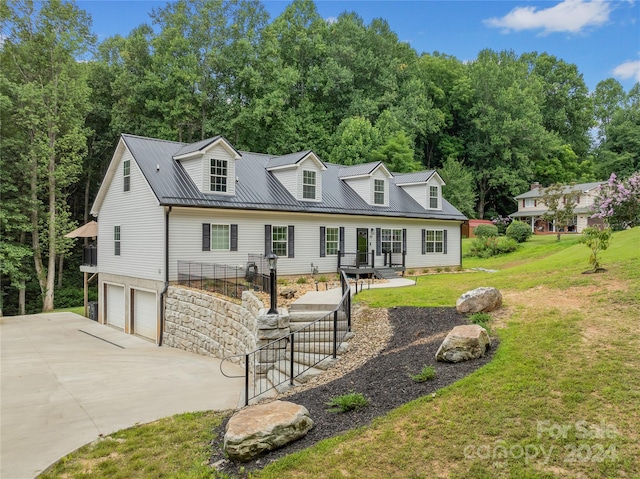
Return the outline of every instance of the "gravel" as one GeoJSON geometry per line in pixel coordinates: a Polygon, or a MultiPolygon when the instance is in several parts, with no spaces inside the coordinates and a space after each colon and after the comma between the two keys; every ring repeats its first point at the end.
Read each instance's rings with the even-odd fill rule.
{"type": "Polygon", "coordinates": [[[353,328],[356,335],[351,342],[351,350],[342,357],[336,366],[302,388],[298,388],[279,398],[306,406],[314,423],[314,427],[304,438],[247,463],[235,463],[227,460],[222,447],[226,421],[217,429],[215,438],[212,442],[211,464],[216,464],[220,470],[237,477],[245,477],[250,471],[263,468],[271,462],[293,452],[307,448],[319,441],[367,424],[399,406],[422,396],[428,395],[466,376],[491,360],[497,345],[496,339],[492,337],[492,349],[480,359],[455,364],[435,362],[435,354],[446,334],[455,326],[468,323],[465,315],[460,314],[453,308],[423,308],[402,307],[389,310],[388,315],[382,310],[360,310],[355,312],[353,328]],[[360,410],[343,413],[329,412],[327,404],[331,399],[350,392],[362,393],[369,401],[369,405],[360,410]],[[414,382],[409,376],[418,374],[424,366],[434,366],[437,376],[432,380],[421,383],[414,382]]]}

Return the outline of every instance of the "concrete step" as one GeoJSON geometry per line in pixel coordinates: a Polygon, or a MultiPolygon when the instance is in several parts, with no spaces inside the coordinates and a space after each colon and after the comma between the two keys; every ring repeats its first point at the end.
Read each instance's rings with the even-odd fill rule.
{"type": "MultiPolygon", "coordinates": [[[[333,328],[325,330],[309,332],[305,332],[301,334],[295,334],[294,343],[311,343],[318,342],[333,343],[334,337],[333,328]]],[[[353,333],[348,332],[345,330],[338,330],[337,336],[339,341],[346,341],[353,337],[353,333]]]]}
{"type": "Polygon", "coordinates": [[[294,361],[298,363],[314,367],[318,369],[325,370],[333,366],[338,360],[331,357],[325,357],[325,355],[303,352],[294,352],[294,361]]]}
{"type": "MultiPolygon", "coordinates": [[[[291,332],[299,331],[305,328],[309,327],[308,331],[312,331],[316,332],[323,331],[333,331],[334,328],[333,319],[329,320],[324,320],[313,322],[302,322],[290,323],[291,332]]],[[[347,331],[348,325],[346,321],[338,321],[337,328],[338,331],[347,331]]],[[[306,331],[300,334],[307,334],[306,331]]]]}
{"type": "Polygon", "coordinates": [[[332,319],[331,310],[323,311],[325,310],[299,310],[297,311],[289,311],[289,319],[290,323],[307,322],[311,322],[329,315],[332,319]]]}
{"type": "Polygon", "coordinates": [[[295,380],[294,381],[292,386],[289,379],[289,374],[285,373],[274,367],[267,372],[267,377],[270,383],[274,386],[275,390],[279,393],[283,393],[296,386],[301,384],[303,384],[295,380]]]}
{"type": "MultiPolygon", "coordinates": [[[[294,353],[328,354],[332,352],[333,347],[332,343],[319,343],[297,342],[294,346],[294,353]]],[[[349,348],[349,343],[343,342],[338,345],[337,355],[344,354],[349,348]]]]}
{"type": "Polygon", "coordinates": [[[397,278],[401,275],[395,270],[391,268],[376,268],[374,271],[376,277],[384,279],[392,279],[397,278]]]}
{"type": "MultiPolygon", "coordinates": [[[[302,384],[306,383],[311,379],[321,374],[323,370],[293,361],[293,366],[294,382],[302,384]]],[[[291,360],[282,360],[274,363],[274,368],[280,372],[280,381],[290,377],[291,373],[291,360]]]]}
{"type": "MultiPolygon", "coordinates": [[[[255,404],[266,399],[270,399],[274,398],[278,395],[278,391],[273,386],[270,380],[265,376],[260,376],[256,378],[255,384],[249,384],[249,396],[259,395],[249,401],[249,404],[255,404]]],[[[245,406],[244,389],[238,404],[240,408],[245,406]]]]}

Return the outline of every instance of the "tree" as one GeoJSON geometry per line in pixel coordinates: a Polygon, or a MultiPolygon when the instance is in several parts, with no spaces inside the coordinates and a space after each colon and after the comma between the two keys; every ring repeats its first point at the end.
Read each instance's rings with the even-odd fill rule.
{"type": "Polygon", "coordinates": [[[616,174],[612,173],[607,183],[601,186],[592,206],[595,212],[591,217],[601,219],[610,226],[613,230],[621,230],[634,227],[640,225],[640,171],[633,174],[624,180],[618,180],[616,174]]]}
{"type": "Polygon", "coordinates": [[[557,240],[560,241],[561,237],[561,230],[568,227],[574,221],[574,210],[577,205],[580,191],[572,188],[573,185],[569,186],[559,184],[555,184],[543,189],[542,201],[547,207],[547,211],[542,217],[547,221],[552,221],[557,234],[557,240]]]}
{"type": "Polygon", "coordinates": [[[475,207],[476,195],[474,187],[473,174],[463,163],[454,158],[448,158],[444,163],[442,168],[438,171],[446,184],[442,191],[444,198],[448,200],[451,204],[468,217],[473,219],[475,212],[475,207]]]}
{"type": "Polygon", "coordinates": [[[608,248],[612,235],[611,230],[607,228],[603,229],[592,227],[588,227],[583,230],[581,242],[587,245],[591,250],[591,255],[589,259],[589,262],[592,267],[594,272],[598,272],[603,271],[598,257],[598,254],[608,248]]]}
{"type": "Polygon", "coordinates": [[[329,155],[328,160],[332,163],[347,165],[352,165],[364,163],[369,161],[371,153],[379,144],[379,134],[377,129],[371,125],[368,119],[361,117],[351,117],[342,121],[334,135],[334,145],[329,155]]]}
{"type": "Polygon", "coordinates": [[[398,131],[395,135],[390,138],[387,143],[370,153],[372,161],[383,161],[390,171],[401,173],[417,171],[421,169],[421,165],[414,160],[414,153],[411,147],[411,142],[407,136],[403,131],[398,131]]]}
{"type": "Polygon", "coordinates": [[[18,128],[11,130],[14,149],[10,152],[21,160],[16,163],[28,166],[23,172],[29,179],[29,209],[31,225],[31,246],[33,251],[34,265],[42,296],[42,310],[47,311],[53,309],[56,260],[65,252],[60,249],[61,238],[66,231],[61,230],[61,220],[68,215],[67,197],[69,187],[77,181],[86,147],[87,132],[84,127],[84,120],[89,107],[89,93],[83,68],[77,60],[95,40],[90,31],[90,19],[74,5],[57,0],[45,3],[37,10],[32,1],[26,1],[8,4],[2,30],[6,35],[0,52],[5,80],[2,85],[4,93],[14,105],[7,119],[18,128]]]}

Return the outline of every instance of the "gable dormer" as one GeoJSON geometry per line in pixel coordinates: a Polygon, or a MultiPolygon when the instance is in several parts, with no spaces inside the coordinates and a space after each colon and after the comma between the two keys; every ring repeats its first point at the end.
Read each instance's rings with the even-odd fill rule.
{"type": "Polygon", "coordinates": [[[297,199],[301,201],[318,202],[322,201],[322,172],[327,169],[323,162],[311,151],[307,151],[271,158],[266,167],[267,171],[271,172],[280,183],[297,199]]]}
{"type": "Polygon", "coordinates": [[[373,206],[389,207],[389,182],[393,176],[382,162],[374,162],[363,164],[340,168],[339,176],[341,180],[348,184],[364,201],[373,206]]]}
{"type": "Polygon", "coordinates": [[[205,193],[231,195],[235,195],[235,169],[235,162],[241,159],[241,155],[223,136],[218,136],[184,146],[172,158],[180,162],[201,192],[205,193]]]}
{"type": "Polygon", "coordinates": [[[395,184],[400,187],[407,193],[426,210],[442,210],[442,188],[445,184],[439,174],[433,170],[412,173],[400,174],[394,174],[395,184]]]}

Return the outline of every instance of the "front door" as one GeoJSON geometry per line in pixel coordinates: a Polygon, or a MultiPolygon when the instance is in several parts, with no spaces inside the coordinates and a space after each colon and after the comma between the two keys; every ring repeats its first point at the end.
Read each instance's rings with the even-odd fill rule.
{"type": "Polygon", "coordinates": [[[357,240],[358,262],[359,265],[368,265],[368,229],[366,228],[357,228],[357,240]]]}

